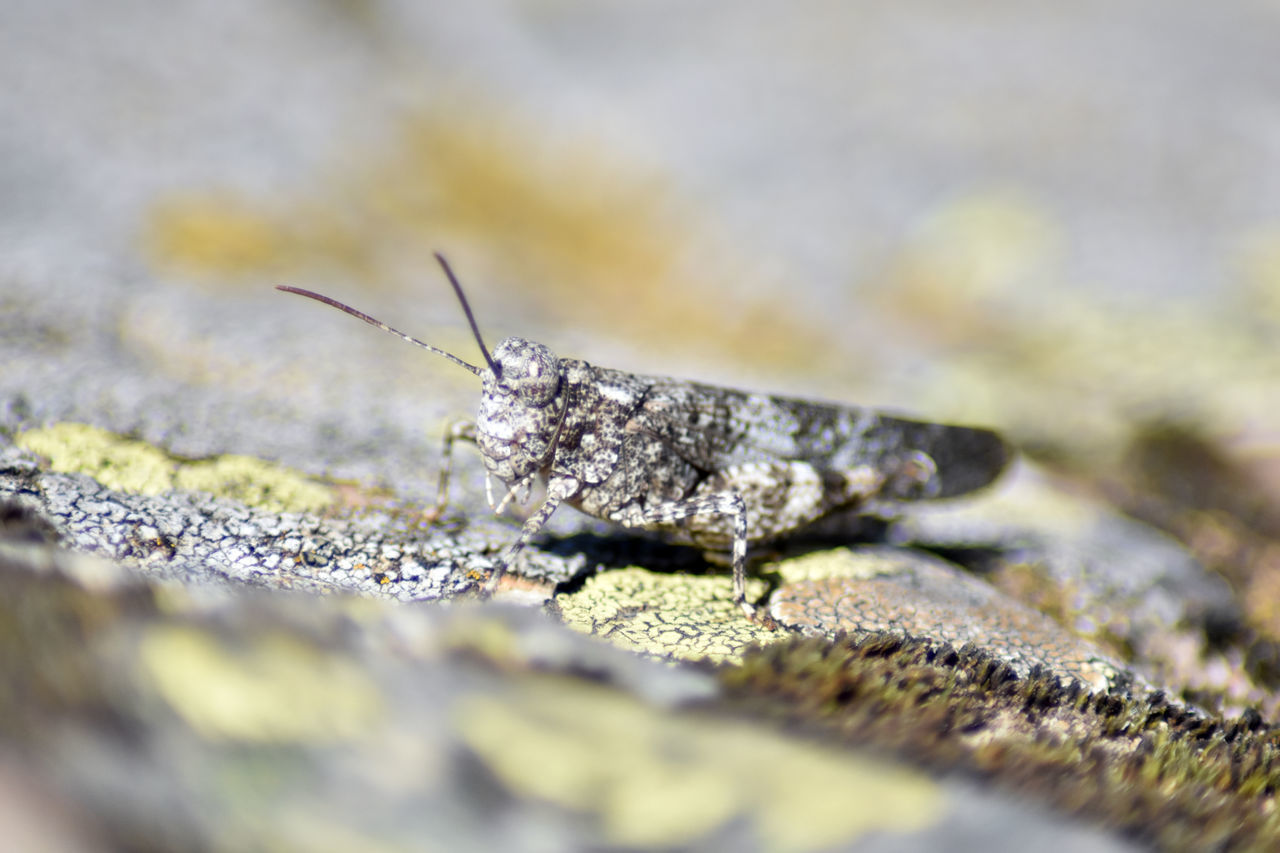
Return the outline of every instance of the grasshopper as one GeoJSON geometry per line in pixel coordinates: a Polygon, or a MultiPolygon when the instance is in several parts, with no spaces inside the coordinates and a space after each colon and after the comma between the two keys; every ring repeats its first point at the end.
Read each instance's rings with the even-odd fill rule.
{"type": "Polygon", "coordinates": [[[870,508],[873,504],[953,497],[981,488],[997,478],[1011,454],[1004,440],[992,430],[904,419],[866,408],[734,390],[667,377],[637,375],[555,355],[545,344],[510,336],[489,352],[455,274],[439,252],[435,256],[459,299],[485,362],[475,366],[331,298],[304,289],[282,286],[277,289],[318,300],[463,367],[482,379],[482,396],[475,422],[457,421],[445,433],[436,518],[446,505],[453,444],[461,440],[477,445],[487,472],[486,491],[490,507],[499,513],[517,493],[525,499],[535,478],[546,482],[545,498],[500,559],[485,586],[489,592],[561,504],[626,527],[660,531],[676,541],[731,555],[734,602],[749,619],[769,617],[745,599],[747,545],[782,538],[833,514],[870,508]],[[490,484],[497,478],[508,490],[496,505],[490,484]]]}

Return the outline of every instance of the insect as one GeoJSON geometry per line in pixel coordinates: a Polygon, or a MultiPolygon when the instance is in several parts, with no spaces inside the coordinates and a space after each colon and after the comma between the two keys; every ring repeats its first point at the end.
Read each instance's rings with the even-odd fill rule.
{"type": "Polygon", "coordinates": [[[740,391],[666,377],[637,375],[555,355],[547,346],[521,337],[507,337],[489,352],[455,274],[439,252],[435,256],[458,297],[484,359],[484,366],[473,365],[328,297],[299,288],[280,286],[280,290],[318,300],[462,366],[482,380],[482,397],[475,422],[458,422],[446,431],[436,512],[446,506],[453,444],[459,440],[477,444],[486,469],[486,492],[490,507],[500,513],[517,494],[524,500],[535,478],[546,482],[545,498],[501,558],[485,587],[489,591],[561,504],[627,527],[661,531],[677,541],[731,555],[734,603],[752,620],[758,613],[745,594],[747,545],[784,537],[834,513],[894,502],[950,497],[979,489],[997,478],[1010,456],[1008,445],[992,430],[903,419],[864,408],[740,391]],[[495,505],[491,480],[502,482],[508,490],[495,505]]]}

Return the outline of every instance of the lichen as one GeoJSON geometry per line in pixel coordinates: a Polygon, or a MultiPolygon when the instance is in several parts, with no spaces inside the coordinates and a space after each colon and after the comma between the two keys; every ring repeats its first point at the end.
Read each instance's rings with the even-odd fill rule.
{"type": "Polygon", "coordinates": [[[290,635],[265,633],[230,646],[213,635],[190,626],[161,626],[150,628],[142,640],[139,659],[141,675],[191,727],[205,737],[258,742],[310,743],[321,740],[354,738],[369,730],[381,716],[381,700],[375,683],[351,663],[308,646],[290,635]]]}
{"type": "Polygon", "coordinates": [[[568,679],[536,677],[519,680],[513,696],[498,698],[473,696],[458,707],[457,726],[465,742],[512,791],[597,817],[608,844],[645,849],[689,845],[738,819],[756,824],[764,849],[791,851],[827,849],[874,832],[905,832],[928,826],[940,816],[943,800],[938,786],[923,774],[850,753],[836,752],[791,739],[758,725],[656,711],[622,693],[568,679]]]}
{"type": "Polygon", "coordinates": [[[174,486],[181,489],[202,491],[234,499],[270,512],[294,511],[319,511],[335,501],[331,489],[292,470],[244,455],[229,454],[209,459],[180,465],[175,472],[174,486]]]}
{"type": "Polygon", "coordinates": [[[147,442],[129,438],[86,424],[64,422],[21,432],[15,439],[17,445],[48,459],[48,469],[58,472],[86,474],[107,488],[132,494],[155,495],[174,489],[196,490],[231,499],[272,512],[290,511],[295,512],[319,511],[335,501],[330,488],[293,470],[247,456],[226,455],[203,460],[182,460],[147,442]]]}
{"type": "MultiPolygon", "coordinates": [[[[579,591],[556,598],[564,622],[578,631],[603,637],[618,646],[655,656],[687,660],[736,661],[747,646],[778,638],[778,633],[748,621],[733,602],[730,578],[657,573],[638,568],[604,571],[587,580],[579,591]]],[[[764,594],[764,583],[754,579],[748,583],[748,600],[755,600],[764,594]]]]}
{"type": "Polygon", "coordinates": [[[78,423],[64,422],[22,432],[15,439],[17,445],[47,459],[49,469],[57,472],[86,474],[108,488],[135,494],[157,495],[173,487],[174,461],[161,450],[145,442],[129,439],[96,427],[78,423]]]}

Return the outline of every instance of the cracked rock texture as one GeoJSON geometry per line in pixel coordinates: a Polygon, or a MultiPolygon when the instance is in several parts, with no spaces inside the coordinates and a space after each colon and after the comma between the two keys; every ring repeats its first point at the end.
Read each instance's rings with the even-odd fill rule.
{"type": "Polygon", "coordinates": [[[929,4],[634,4],[183,2],[157,16],[149,4],[52,0],[0,12],[0,676],[0,821],[17,849],[938,849],[1274,848],[1273,726],[1280,711],[1280,355],[1279,142],[1269,121],[1280,19],[1257,4],[1082,3],[1060,9],[929,4]],[[394,338],[271,289],[281,282],[324,291],[471,362],[479,356],[431,252],[451,257],[489,343],[515,333],[602,365],[887,408],[1001,429],[1025,454],[990,492],[875,519],[838,519],[812,535],[756,550],[750,590],[779,626],[749,624],[730,603],[728,573],[702,554],[561,510],[488,603],[475,595],[530,506],[493,518],[475,452],[456,452],[449,509],[431,518],[444,425],[476,406],[475,377],[394,338]]]}

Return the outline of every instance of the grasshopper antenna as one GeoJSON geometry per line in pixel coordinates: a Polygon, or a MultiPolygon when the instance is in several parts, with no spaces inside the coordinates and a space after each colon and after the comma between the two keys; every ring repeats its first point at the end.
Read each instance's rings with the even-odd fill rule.
{"type": "Polygon", "coordinates": [[[459,282],[447,261],[440,252],[435,252],[434,256],[444,271],[458,298],[485,360],[495,377],[500,377],[501,373],[499,368],[493,360],[483,340],[479,329],[459,282]]]}
{"type": "MultiPolygon", "coordinates": [[[[444,357],[478,376],[482,375],[482,369],[465,361],[450,353],[435,347],[396,329],[362,312],[336,300],[313,291],[286,285],[277,285],[277,290],[303,296],[326,304],[430,352],[444,357]]],[[[441,254],[436,252],[435,256],[443,268],[461,303],[474,335],[487,363],[497,377],[499,371],[482,339],[476,322],[458,281],[447,263],[441,254]]]]}

